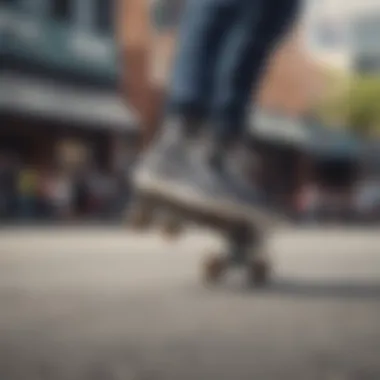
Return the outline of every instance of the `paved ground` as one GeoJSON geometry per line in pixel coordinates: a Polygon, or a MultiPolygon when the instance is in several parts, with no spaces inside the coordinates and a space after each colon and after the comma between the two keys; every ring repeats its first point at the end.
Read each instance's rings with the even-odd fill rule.
{"type": "Polygon", "coordinates": [[[218,248],[220,243],[212,236],[192,232],[178,242],[171,245],[153,234],[133,235],[117,229],[94,228],[75,230],[67,229],[3,230],[0,234],[0,380],[66,379],[117,380],[213,380],[253,380],[309,380],[380,379],[380,236],[376,231],[340,230],[285,232],[275,235],[269,244],[276,270],[272,286],[262,291],[247,290],[242,275],[234,274],[222,285],[213,289],[204,289],[199,280],[199,264],[205,251],[218,248]]]}

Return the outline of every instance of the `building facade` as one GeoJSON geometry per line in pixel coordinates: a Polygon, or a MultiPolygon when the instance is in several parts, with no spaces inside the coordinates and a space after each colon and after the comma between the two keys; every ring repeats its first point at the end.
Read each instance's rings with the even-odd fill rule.
{"type": "Polygon", "coordinates": [[[380,5],[375,11],[357,15],[352,22],[352,40],[353,62],[353,69],[357,72],[367,74],[380,74],[380,42],[379,38],[380,34],[380,5]]]}
{"type": "Polygon", "coordinates": [[[2,127],[0,133],[0,149],[18,156],[19,160],[29,165],[40,165],[65,160],[64,156],[69,152],[75,157],[90,157],[94,164],[109,168],[121,159],[123,149],[120,145],[121,138],[135,133],[137,129],[135,117],[118,94],[118,83],[119,73],[117,45],[115,39],[114,0],[0,0],[0,58],[1,62],[0,83],[0,120],[2,127]]]}
{"type": "Polygon", "coordinates": [[[313,0],[309,2],[306,31],[307,37],[307,43],[310,53],[320,62],[339,69],[350,71],[354,71],[368,73],[379,73],[380,64],[380,43],[378,37],[380,30],[380,3],[375,0],[364,0],[360,1],[352,0],[313,0]]]}

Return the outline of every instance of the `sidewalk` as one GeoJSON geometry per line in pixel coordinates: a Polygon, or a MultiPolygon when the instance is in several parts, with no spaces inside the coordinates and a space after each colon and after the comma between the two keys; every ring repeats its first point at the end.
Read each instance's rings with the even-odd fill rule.
{"type": "Polygon", "coordinates": [[[0,228],[15,228],[36,227],[40,228],[49,227],[86,227],[97,226],[101,227],[112,226],[122,226],[124,222],[123,218],[121,216],[108,219],[92,218],[88,218],[81,220],[64,221],[60,220],[22,220],[0,221],[0,228]]]}

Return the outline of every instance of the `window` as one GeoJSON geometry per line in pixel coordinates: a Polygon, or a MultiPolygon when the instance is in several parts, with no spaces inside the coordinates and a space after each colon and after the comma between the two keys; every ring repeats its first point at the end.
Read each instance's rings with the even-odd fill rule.
{"type": "Polygon", "coordinates": [[[113,0],[95,0],[94,4],[95,4],[94,24],[96,31],[97,31],[103,34],[113,34],[114,19],[115,15],[114,11],[115,1],[113,0]]]}
{"type": "Polygon", "coordinates": [[[315,38],[315,42],[318,47],[329,50],[344,48],[346,46],[347,34],[346,28],[345,24],[340,22],[336,20],[323,20],[316,25],[314,34],[315,38]]]}
{"type": "Polygon", "coordinates": [[[366,74],[375,74],[380,72],[380,55],[378,56],[371,56],[369,55],[367,56],[363,55],[365,56],[360,56],[356,58],[355,63],[355,68],[359,73],[366,74]]]}
{"type": "Polygon", "coordinates": [[[50,0],[50,13],[52,18],[57,21],[62,22],[68,22],[71,20],[72,16],[72,4],[71,0],[50,0]]]}

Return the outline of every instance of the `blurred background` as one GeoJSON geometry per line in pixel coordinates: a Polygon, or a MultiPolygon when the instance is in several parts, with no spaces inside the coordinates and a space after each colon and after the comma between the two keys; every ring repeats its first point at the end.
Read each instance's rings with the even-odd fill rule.
{"type": "Polygon", "coordinates": [[[71,220],[77,218],[112,217],[124,202],[127,195],[126,175],[138,132],[136,117],[128,106],[127,99],[120,98],[119,83],[122,64],[118,58],[118,45],[115,35],[115,2],[106,0],[86,1],[2,0],[0,4],[0,53],[1,63],[0,86],[0,172],[1,177],[0,200],[0,213],[2,221],[35,220],[71,220]]]}
{"type": "MultiPolygon", "coordinates": [[[[129,177],[138,154],[150,141],[159,123],[183,0],[0,0],[0,380],[253,380],[379,380],[380,321],[380,236],[378,232],[380,213],[380,0],[305,0],[302,17],[272,58],[249,122],[249,140],[262,166],[259,182],[269,196],[299,224],[280,229],[262,241],[258,251],[273,262],[274,275],[265,289],[249,289],[232,274],[214,289],[206,288],[199,278],[206,253],[229,253],[223,237],[190,226],[179,241],[167,240],[155,230],[136,231],[121,224],[132,197],[129,177]]],[[[250,269],[243,275],[250,281],[250,269]]]]}
{"type": "MultiPolygon", "coordinates": [[[[1,62],[0,85],[0,218],[3,223],[37,220],[64,221],[120,218],[130,194],[128,173],[144,138],[151,135],[158,122],[159,106],[164,98],[166,77],[170,64],[182,2],[178,0],[135,1],[89,0],[0,0],[0,54],[1,62]]],[[[320,1],[306,1],[302,18],[289,37],[278,49],[264,79],[258,105],[252,112],[250,131],[252,146],[261,156],[263,164],[261,183],[283,208],[302,221],[380,222],[380,187],[378,173],[380,166],[380,148],[378,137],[380,117],[380,44],[377,37],[380,31],[380,9],[377,1],[320,1]]]]}

